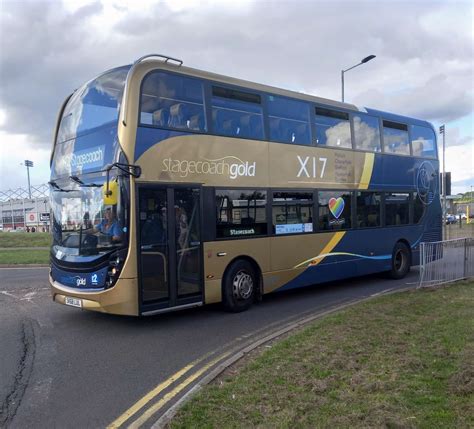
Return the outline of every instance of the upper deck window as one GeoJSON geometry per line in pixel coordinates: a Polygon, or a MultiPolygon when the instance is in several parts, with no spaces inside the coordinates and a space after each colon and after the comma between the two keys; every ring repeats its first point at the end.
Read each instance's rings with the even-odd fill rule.
{"type": "Polygon", "coordinates": [[[119,111],[126,77],[130,66],[126,66],[112,70],[96,78],[74,92],[70,99],[65,107],[58,132],[57,141],[60,142],[74,138],[82,134],[88,133],[101,127],[107,124],[117,124],[119,111]]]}
{"type": "Polygon", "coordinates": [[[291,143],[305,145],[311,145],[309,114],[309,106],[307,103],[270,95],[267,100],[268,102],[268,109],[270,133],[270,140],[286,143],[291,143]]]}
{"type": "Polygon", "coordinates": [[[264,139],[261,99],[260,95],[231,89],[213,86],[212,91],[212,119],[215,133],[222,135],[242,138],[257,139],[264,139]]]}
{"type": "Polygon", "coordinates": [[[436,158],[436,152],[435,135],[432,129],[427,127],[419,126],[411,126],[411,141],[413,153],[414,156],[418,156],[432,158],[436,158]]]}
{"type": "Polygon", "coordinates": [[[399,154],[406,155],[410,155],[410,147],[408,137],[407,125],[385,120],[384,119],[383,123],[384,149],[385,153],[399,154]]]}
{"type": "Polygon", "coordinates": [[[149,74],[145,79],[142,86],[140,113],[140,120],[141,124],[149,125],[166,128],[195,131],[207,131],[204,109],[203,98],[203,85],[199,80],[183,76],[165,73],[160,71],[149,74]]]}
{"type": "Polygon", "coordinates": [[[372,116],[359,113],[353,116],[353,120],[355,143],[355,148],[366,151],[375,152],[381,152],[379,118],[372,116]]]}
{"type": "Polygon", "coordinates": [[[349,118],[349,114],[344,112],[326,109],[317,107],[315,111],[316,115],[315,119],[316,123],[316,143],[319,145],[324,145],[339,148],[352,148],[350,127],[349,118]]]}

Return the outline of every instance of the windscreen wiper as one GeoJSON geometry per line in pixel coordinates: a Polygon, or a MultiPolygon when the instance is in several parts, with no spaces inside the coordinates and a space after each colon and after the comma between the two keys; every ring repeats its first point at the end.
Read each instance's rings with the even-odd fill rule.
{"type": "Polygon", "coordinates": [[[75,182],[79,184],[82,187],[100,187],[103,186],[95,183],[86,184],[76,176],[70,176],[70,179],[75,182]]]}
{"type": "Polygon", "coordinates": [[[49,181],[48,184],[55,189],[53,190],[55,191],[68,192],[72,192],[75,190],[68,190],[64,189],[57,185],[57,183],[53,181],[49,181]]]}

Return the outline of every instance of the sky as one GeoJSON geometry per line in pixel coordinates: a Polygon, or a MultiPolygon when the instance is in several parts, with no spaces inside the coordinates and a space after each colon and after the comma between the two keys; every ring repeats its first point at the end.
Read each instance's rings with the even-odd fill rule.
{"type": "Polygon", "coordinates": [[[345,100],[350,103],[428,120],[437,128],[442,124],[446,124],[446,171],[452,171],[452,193],[467,192],[474,183],[474,51],[473,5],[472,1],[390,0],[357,1],[247,0],[218,1],[194,0],[182,1],[120,0],[82,1],[0,0],[0,191],[27,185],[26,170],[22,163],[26,158],[36,164],[31,171],[32,185],[48,182],[50,152],[57,113],[64,98],[87,80],[110,68],[130,63],[144,54],[159,53],[182,59],[187,66],[337,100],[341,97],[340,71],[350,67],[372,53],[375,59],[345,74],[345,100]]]}

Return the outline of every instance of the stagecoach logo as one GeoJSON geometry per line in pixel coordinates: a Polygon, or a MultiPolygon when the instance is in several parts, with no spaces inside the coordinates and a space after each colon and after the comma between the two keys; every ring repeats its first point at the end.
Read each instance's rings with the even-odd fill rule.
{"type": "Polygon", "coordinates": [[[428,161],[424,161],[420,166],[416,175],[415,182],[416,187],[419,199],[421,200],[423,204],[427,205],[431,204],[437,191],[438,187],[438,176],[432,164],[428,161]]]}
{"type": "Polygon", "coordinates": [[[64,161],[66,165],[69,164],[72,170],[80,170],[94,168],[99,168],[103,166],[104,162],[104,157],[105,145],[100,146],[84,150],[78,151],[69,155],[66,155],[64,161]]]}
{"type": "Polygon", "coordinates": [[[244,161],[234,156],[228,156],[218,159],[204,159],[203,161],[183,160],[168,158],[163,160],[163,171],[178,174],[181,178],[185,178],[193,174],[218,175],[225,175],[234,180],[239,177],[255,177],[256,171],[256,162],[251,163],[247,161],[244,161]]]}
{"type": "Polygon", "coordinates": [[[230,234],[231,236],[246,235],[254,235],[255,233],[255,229],[253,228],[248,228],[246,229],[230,229],[230,234]]]}

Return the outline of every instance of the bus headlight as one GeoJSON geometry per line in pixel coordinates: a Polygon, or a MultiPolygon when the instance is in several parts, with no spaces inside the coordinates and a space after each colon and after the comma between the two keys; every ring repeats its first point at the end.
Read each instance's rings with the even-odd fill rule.
{"type": "Polygon", "coordinates": [[[125,258],[127,253],[127,249],[122,249],[112,254],[109,260],[109,269],[107,275],[105,287],[108,288],[112,287],[116,282],[122,269],[125,258]]]}

